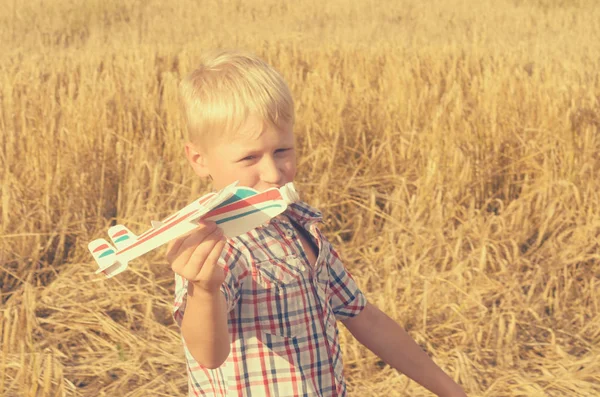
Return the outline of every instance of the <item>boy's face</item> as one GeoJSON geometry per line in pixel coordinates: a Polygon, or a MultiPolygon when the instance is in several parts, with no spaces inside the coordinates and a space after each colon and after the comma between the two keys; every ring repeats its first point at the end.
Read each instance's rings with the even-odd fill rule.
{"type": "Polygon", "coordinates": [[[296,164],[295,141],[291,123],[283,125],[281,129],[264,122],[260,118],[251,116],[242,125],[234,138],[217,143],[205,151],[200,151],[198,147],[190,143],[186,144],[186,154],[196,174],[202,177],[212,176],[214,189],[219,190],[239,179],[239,185],[253,188],[260,192],[272,187],[280,187],[293,180],[296,172],[296,164]]]}

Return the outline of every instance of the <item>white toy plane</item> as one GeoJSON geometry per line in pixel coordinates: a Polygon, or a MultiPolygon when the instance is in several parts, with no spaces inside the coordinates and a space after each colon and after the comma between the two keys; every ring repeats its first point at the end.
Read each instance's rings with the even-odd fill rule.
{"type": "Polygon", "coordinates": [[[199,220],[208,220],[213,221],[223,230],[226,237],[231,238],[247,232],[267,222],[272,218],[282,213],[288,205],[299,200],[299,196],[291,182],[280,188],[272,188],[259,193],[253,189],[245,187],[237,187],[238,181],[217,192],[207,194],[162,221],[151,221],[152,227],[140,236],[135,235],[123,225],[117,225],[108,229],[109,236],[113,242],[114,246],[103,239],[96,239],[87,245],[99,267],[95,274],[102,273],[109,279],[127,269],[128,262],[197,228],[199,220]]]}

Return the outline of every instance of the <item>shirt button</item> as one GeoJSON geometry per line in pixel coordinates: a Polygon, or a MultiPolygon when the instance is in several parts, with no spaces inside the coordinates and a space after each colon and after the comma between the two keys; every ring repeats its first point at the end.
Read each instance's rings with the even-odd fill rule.
{"type": "Polygon", "coordinates": [[[291,238],[293,235],[293,231],[291,229],[287,229],[286,231],[286,235],[291,238]]]}

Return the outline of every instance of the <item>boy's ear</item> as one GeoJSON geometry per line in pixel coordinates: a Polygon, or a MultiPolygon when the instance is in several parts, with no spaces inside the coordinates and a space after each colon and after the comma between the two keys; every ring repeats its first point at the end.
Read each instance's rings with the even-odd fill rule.
{"type": "Polygon", "coordinates": [[[206,158],[198,148],[193,144],[189,142],[185,144],[185,150],[186,156],[191,166],[196,174],[201,177],[206,177],[210,176],[208,168],[206,164],[206,158]]]}

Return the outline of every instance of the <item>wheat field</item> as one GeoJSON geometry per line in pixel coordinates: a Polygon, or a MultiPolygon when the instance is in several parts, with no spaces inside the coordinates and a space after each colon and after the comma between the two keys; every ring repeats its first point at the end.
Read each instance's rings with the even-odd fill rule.
{"type": "MultiPolygon", "coordinates": [[[[295,97],[299,159],[297,187],[303,199],[324,211],[324,229],[369,300],[402,324],[435,361],[466,389],[468,396],[600,396],[600,8],[595,0],[380,0],[283,1],[275,0],[138,1],[130,0],[3,0],[0,15],[0,396],[183,396],[187,389],[183,351],[171,314],[173,277],[162,248],[131,263],[128,271],[108,281],[97,276],[86,243],[105,234],[110,224],[123,223],[136,233],[211,189],[194,175],[183,156],[185,130],[177,99],[177,81],[192,69],[204,49],[242,48],[259,54],[283,73],[295,97]]],[[[350,396],[427,396],[432,394],[386,365],[354,339],[340,323],[342,347],[350,396]]]]}

